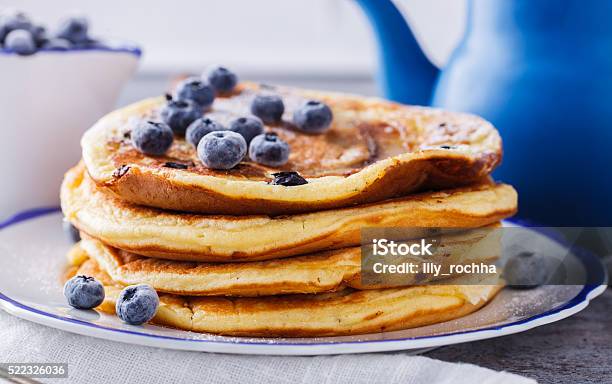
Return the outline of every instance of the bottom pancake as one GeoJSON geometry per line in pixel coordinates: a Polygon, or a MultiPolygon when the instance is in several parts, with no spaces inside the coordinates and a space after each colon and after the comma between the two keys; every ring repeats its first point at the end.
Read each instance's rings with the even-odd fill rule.
{"type": "MultiPolygon", "coordinates": [[[[152,322],[158,324],[191,331],[237,336],[262,337],[308,337],[364,334],[412,328],[451,320],[472,313],[490,301],[502,287],[496,279],[488,285],[433,285],[360,291],[345,289],[334,293],[276,296],[252,298],[204,297],[192,297],[161,293],[159,310],[152,322]]],[[[115,303],[122,286],[111,279],[94,260],[87,260],[78,269],[77,274],[94,277],[104,284],[106,296],[98,310],[115,314],[115,303]]]]}

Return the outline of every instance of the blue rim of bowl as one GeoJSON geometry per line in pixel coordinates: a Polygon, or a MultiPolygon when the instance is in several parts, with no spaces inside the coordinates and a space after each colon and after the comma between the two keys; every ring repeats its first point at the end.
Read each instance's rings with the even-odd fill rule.
{"type": "MultiPolygon", "coordinates": [[[[436,335],[389,339],[353,341],[332,341],[321,343],[297,343],[275,342],[274,346],[299,346],[306,347],[353,344],[383,343],[432,339],[453,336],[472,334],[490,331],[499,331],[507,328],[521,325],[555,315],[561,312],[575,307],[585,302],[588,304],[592,298],[590,297],[591,293],[600,287],[607,285],[608,281],[607,271],[599,258],[591,253],[579,250],[576,255],[584,265],[588,275],[587,281],[598,283],[584,285],[580,292],[567,302],[545,312],[523,319],[500,325],[436,335]]],[[[209,340],[189,339],[177,337],[151,334],[147,333],[104,326],[77,319],[52,314],[23,304],[11,298],[0,292],[0,300],[20,309],[42,316],[54,319],[107,331],[116,332],[136,336],[185,342],[228,344],[239,345],[269,345],[274,338],[264,339],[269,341],[243,341],[240,339],[252,339],[254,338],[227,337],[233,340],[209,340]]],[[[0,223],[0,231],[16,224],[49,214],[60,212],[60,207],[42,207],[20,212],[0,223]]],[[[556,238],[551,238],[554,242],[559,242],[556,238]]]]}
{"type": "Polygon", "coordinates": [[[39,49],[34,53],[30,55],[20,55],[10,50],[0,48],[0,55],[15,56],[27,58],[28,57],[35,57],[39,54],[43,53],[60,54],[65,54],[87,52],[101,52],[124,53],[128,53],[138,57],[142,57],[142,50],[139,46],[131,44],[118,44],[111,46],[105,46],[77,48],[72,48],[64,50],[52,49],[47,49],[43,48],[39,49]]]}

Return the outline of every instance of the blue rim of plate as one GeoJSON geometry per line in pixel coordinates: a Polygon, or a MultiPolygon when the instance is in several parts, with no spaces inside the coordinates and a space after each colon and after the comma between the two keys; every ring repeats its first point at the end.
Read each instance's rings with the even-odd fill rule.
{"type": "MultiPolygon", "coordinates": [[[[584,265],[588,275],[587,281],[598,283],[585,285],[579,293],[569,301],[543,313],[523,319],[501,325],[436,335],[389,339],[358,341],[331,341],[323,343],[297,343],[275,342],[274,345],[281,346],[302,346],[307,347],[349,344],[384,343],[417,340],[433,339],[445,337],[472,334],[490,331],[496,331],[532,322],[552,316],[561,312],[575,307],[583,303],[589,303],[591,299],[590,295],[601,286],[607,285],[608,280],[607,271],[597,256],[585,251],[577,251],[576,255],[584,265]]],[[[241,337],[231,337],[233,340],[209,340],[189,339],[177,337],[158,335],[129,330],[123,330],[111,327],[103,326],[85,321],[57,315],[36,309],[14,300],[0,292],[0,300],[20,309],[42,316],[107,331],[116,332],[136,336],[185,342],[243,345],[270,345],[270,342],[261,342],[255,341],[243,342],[241,337]]],[[[19,223],[60,211],[59,207],[42,207],[20,212],[0,223],[1,230],[19,223]]],[[[560,240],[547,236],[556,242],[560,240]]]]}

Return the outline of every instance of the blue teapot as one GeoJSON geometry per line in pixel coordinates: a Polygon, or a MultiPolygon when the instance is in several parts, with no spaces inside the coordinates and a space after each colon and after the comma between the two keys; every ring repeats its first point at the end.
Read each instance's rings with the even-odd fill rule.
{"type": "Polygon", "coordinates": [[[477,114],[492,122],[500,130],[504,143],[504,161],[495,173],[496,178],[514,185],[519,192],[519,217],[537,224],[599,226],[612,225],[612,0],[469,0],[467,31],[446,65],[441,71],[426,58],[401,14],[390,0],[354,0],[363,8],[376,33],[380,52],[379,67],[379,80],[386,97],[403,103],[427,105],[477,114]]]}

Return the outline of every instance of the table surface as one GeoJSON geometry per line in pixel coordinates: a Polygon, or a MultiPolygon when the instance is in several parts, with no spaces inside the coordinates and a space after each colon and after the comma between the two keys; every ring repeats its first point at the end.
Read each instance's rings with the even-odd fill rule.
{"type": "Polygon", "coordinates": [[[540,383],[612,383],[612,289],[608,288],[601,296],[597,298],[583,311],[569,318],[556,323],[539,327],[523,333],[488,340],[455,345],[438,349],[425,354],[426,356],[446,361],[471,363],[496,370],[503,370],[536,379],[540,383]]]}

